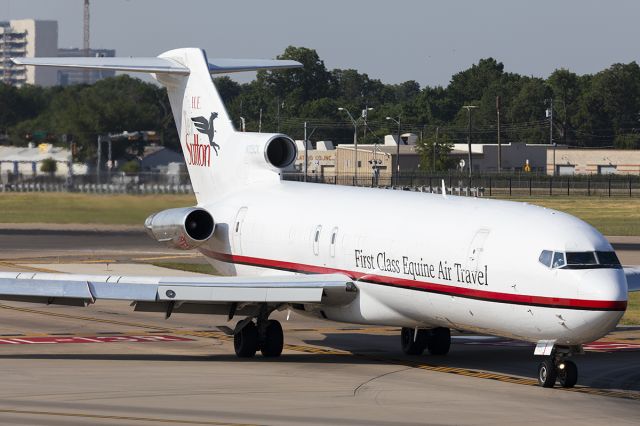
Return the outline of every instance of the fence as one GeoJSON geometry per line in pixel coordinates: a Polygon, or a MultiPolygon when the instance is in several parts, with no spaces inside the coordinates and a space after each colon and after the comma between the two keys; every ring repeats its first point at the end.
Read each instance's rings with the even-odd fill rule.
{"type": "MultiPolygon", "coordinates": [[[[306,181],[319,183],[343,185],[414,190],[425,192],[442,192],[442,181],[449,193],[484,196],[512,197],[572,196],[631,197],[640,196],[640,176],[632,175],[591,175],[551,176],[540,174],[523,173],[513,174],[469,174],[449,173],[435,174],[407,173],[398,177],[389,177],[355,176],[351,174],[330,176],[308,175],[306,181]]],[[[304,173],[287,173],[284,179],[295,181],[304,181],[304,173]]]]}
{"type": "MultiPolygon", "coordinates": [[[[307,182],[341,185],[387,188],[428,192],[441,192],[443,180],[448,193],[490,197],[586,196],[611,197],[640,197],[640,176],[630,175],[593,175],[551,176],[527,173],[509,174],[475,174],[471,176],[457,173],[426,174],[418,173],[404,173],[397,178],[391,177],[375,177],[360,175],[356,178],[353,174],[324,176],[316,174],[307,176],[307,182]]],[[[8,175],[0,185],[0,192],[49,192],[56,191],[111,194],[116,193],[141,194],[185,194],[192,193],[192,188],[187,174],[145,173],[129,174],[120,173],[96,175],[86,175],[63,178],[46,176],[8,175]]],[[[290,181],[304,181],[304,173],[283,173],[283,179],[290,181]]]]}
{"type": "Polygon", "coordinates": [[[0,192],[70,192],[114,194],[118,193],[137,194],[188,194],[193,193],[188,174],[174,174],[147,172],[128,174],[119,172],[110,174],[109,173],[69,176],[65,177],[38,175],[8,174],[0,185],[0,192]]]}

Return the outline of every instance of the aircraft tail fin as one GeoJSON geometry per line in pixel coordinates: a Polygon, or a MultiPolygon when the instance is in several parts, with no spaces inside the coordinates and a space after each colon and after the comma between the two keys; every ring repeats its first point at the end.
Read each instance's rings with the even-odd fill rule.
{"type": "Polygon", "coordinates": [[[301,67],[299,62],[284,60],[253,60],[219,59],[207,60],[206,53],[200,48],[183,48],[165,52],[157,57],[133,58],[11,58],[16,64],[84,69],[106,69],[133,72],[150,72],[157,80],[166,87],[193,189],[199,204],[211,201],[215,193],[222,191],[229,180],[226,175],[232,176],[233,169],[238,166],[241,148],[233,145],[233,136],[236,132],[220,96],[211,78],[211,74],[226,73],[266,69],[270,70],[301,67]]]}

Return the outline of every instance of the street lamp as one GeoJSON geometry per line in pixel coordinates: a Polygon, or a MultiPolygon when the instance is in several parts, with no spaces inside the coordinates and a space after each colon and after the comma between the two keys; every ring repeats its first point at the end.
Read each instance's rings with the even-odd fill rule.
{"type": "Polygon", "coordinates": [[[401,125],[401,121],[400,123],[401,116],[399,115],[397,119],[397,120],[391,117],[386,117],[386,120],[390,120],[394,122],[398,125],[397,136],[396,169],[396,175],[395,184],[398,185],[400,172],[400,141],[401,125]]]}
{"type": "Polygon", "coordinates": [[[341,111],[345,111],[352,123],[354,127],[354,144],[355,154],[354,173],[354,177],[355,183],[357,186],[358,164],[358,153],[357,130],[357,123],[356,121],[350,113],[348,109],[339,106],[338,110],[341,111]]]}
{"type": "Polygon", "coordinates": [[[467,138],[468,146],[468,155],[469,173],[470,178],[473,170],[472,165],[472,161],[471,138],[471,110],[479,107],[472,105],[466,105],[462,107],[467,110],[468,122],[468,134],[467,138]]]}
{"type": "Polygon", "coordinates": [[[375,108],[365,106],[365,107],[361,112],[361,116],[363,120],[364,129],[363,132],[363,140],[366,144],[366,140],[367,124],[368,112],[373,110],[375,108]]]}

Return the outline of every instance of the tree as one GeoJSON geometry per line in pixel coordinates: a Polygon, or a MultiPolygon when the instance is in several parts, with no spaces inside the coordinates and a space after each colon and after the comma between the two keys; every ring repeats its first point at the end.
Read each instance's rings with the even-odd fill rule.
{"type": "Polygon", "coordinates": [[[52,158],[47,158],[43,160],[42,159],[40,167],[40,171],[44,173],[48,173],[51,177],[53,177],[57,170],[57,161],[52,158]]]}
{"type": "Polygon", "coordinates": [[[419,166],[420,170],[432,172],[443,171],[449,170],[455,167],[456,163],[454,159],[449,156],[453,148],[453,143],[447,134],[438,134],[437,140],[435,133],[417,142],[416,149],[420,156],[420,162],[419,166]]]}

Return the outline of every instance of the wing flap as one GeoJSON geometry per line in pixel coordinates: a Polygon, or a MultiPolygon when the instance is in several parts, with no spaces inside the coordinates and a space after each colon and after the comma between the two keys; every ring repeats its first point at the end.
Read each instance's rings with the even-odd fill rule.
{"type": "Polygon", "coordinates": [[[624,271],[627,281],[628,291],[631,292],[640,291],[640,266],[633,267],[624,267],[624,271]]]}

